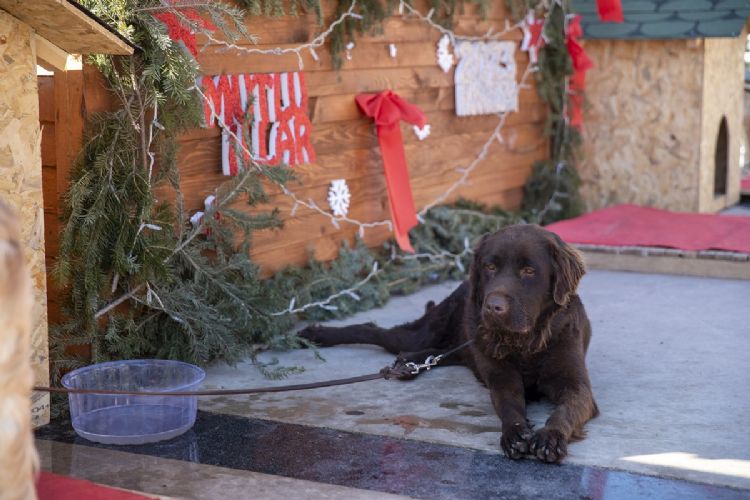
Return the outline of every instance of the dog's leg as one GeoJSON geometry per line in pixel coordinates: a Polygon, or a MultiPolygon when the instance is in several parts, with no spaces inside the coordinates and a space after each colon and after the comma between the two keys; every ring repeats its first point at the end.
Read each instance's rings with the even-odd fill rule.
{"type": "Polygon", "coordinates": [[[381,346],[393,354],[406,353],[415,353],[429,349],[448,349],[459,344],[459,333],[461,329],[462,308],[468,288],[463,284],[437,306],[431,301],[426,304],[424,315],[415,321],[391,328],[383,328],[371,323],[352,325],[341,327],[333,327],[314,325],[306,328],[299,333],[301,337],[324,347],[342,344],[371,344],[381,346]]]}
{"type": "Polygon", "coordinates": [[[556,371],[542,372],[539,383],[539,390],[557,406],[543,428],[539,429],[534,435],[531,442],[531,452],[544,462],[560,462],[567,454],[567,443],[573,438],[582,437],[583,427],[586,422],[597,415],[598,411],[592,393],[587,371],[582,356],[578,355],[571,355],[571,359],[559,365],[565,367],[564,371],[556,371]]]}
{"type": "Polygon", "coordinates": [[[305,328],[298,335],[322,347],[326,347],[343,344],[369,344],[381,346],[391,353],[396,354],[403,352],[417,352],[433,347],[434,335],[426,325],[409,324],[388,329],[382,328],[372,323],[367,323],[338,327],[331,327],[316,325],[305,328]]]}
{"type": "Polygon", "coordinates": [[[379,344],[379,341],[385,330],[372,323],[366,323],[337,327],[333,327],[318,325],[311,325],[299,332],[299,336],[316,344],[321,347],[328,347],[343,344],[379,344]]]}
{"type": "Polygon", "coordinates": [[[501,447],[506,456],[513,459],[519,459],[529,452],[530,441],[533,434],[528,424],[526,413],[525,395],[523,379],[519,371],[509,363],[501,361],[487,363],[488,370],[481,370],[484,375],[483,378],[490,392],[493,405],[502,425],[501,447]]]}

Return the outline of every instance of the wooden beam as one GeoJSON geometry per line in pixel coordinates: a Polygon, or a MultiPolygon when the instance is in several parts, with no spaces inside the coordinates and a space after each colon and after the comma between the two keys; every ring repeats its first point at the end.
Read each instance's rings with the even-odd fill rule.
{"type": "Polygon", "coordinates": [[[62,213],[62,198],[67,191],[72,167],[82,148],[85,122],[86,107],[84,97],[84,72],[80,70],[69,70],[67,71],[56,71],[54,76],[55,136],[55,142],[57,177],[58,209],[62,213]]]}
{"type": "Polygon", "coordinates": [[[589,269],[682,275],[728,279],[735,279],[750,280],[750,262],[745,262],[726,260],[719,260],[700,258],[687,258],[667,255],[659,256],[646,256],[627,254],[617,254],[584,250],[582,253],[586,264],[589,269]]]}
{"type": "Polygon", "coordinates": [[[109,29],[102,21],[66,0],[0,0],[0,8],[33,28],[39,35],[66,52],[76,54],[94,54],[99,53],[123,55],[129,55],[133,53],[133,46],[109,29]]]}
{"type": "Polygon", "coordinates": [[[37,35],[34,38],[36,49],[36,54],[37,58],[53,68],[57,70],[65,70],[67,63],[69,54],[55,45],[45,38],[37,35]]]}

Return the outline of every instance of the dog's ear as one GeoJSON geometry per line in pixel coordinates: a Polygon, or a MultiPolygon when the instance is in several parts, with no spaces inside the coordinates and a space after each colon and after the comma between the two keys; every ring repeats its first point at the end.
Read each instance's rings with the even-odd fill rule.
{"type": "Polygon", "coordinates": [[[556,234],[552,233],[551,246],[551,251],[553,274],[552,278],[553,294],[553,298],[556,303],[561,306],[567,306],[571,296],[575,293],[578,285],[585,272],[585,265],[579,252],[575,249],[560,239],[556,234]]]}
{"type": "Polygon", "coordinates": [[[471,265],[470,272],[471,299],[472,303],[480,306],[483,299],[481,292],[481,257],[480,257],[484,245],[490,234],[485,234],[474,248],[474,257],[471,265]]]}

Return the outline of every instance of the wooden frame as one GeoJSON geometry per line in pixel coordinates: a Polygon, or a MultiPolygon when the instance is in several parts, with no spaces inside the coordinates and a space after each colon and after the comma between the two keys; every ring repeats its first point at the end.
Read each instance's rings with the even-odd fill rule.
{"type": "Polygon", "coordinates": [[[135,47],[124,38],[108,27],[100,20],[81,7],[67,0],[0,0],[0,8],[32,27],[36,33],[58,48],[68,53],[77,54],[103,53],[121,55],[129,55],[133,53],[135,47]]]}

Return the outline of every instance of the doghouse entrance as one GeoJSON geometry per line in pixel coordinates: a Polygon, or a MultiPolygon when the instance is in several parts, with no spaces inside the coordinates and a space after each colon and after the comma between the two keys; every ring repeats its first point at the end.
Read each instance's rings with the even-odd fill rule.
{"type": "Polygon", "coordinates": [[[722,117],[718,133],[716,144],[714,170],[714,195],[718,197],[726,194],[727,188],[728,166],[729,150],[728,152],[729,144],[727,122],[725,117],[722,117]]]}

